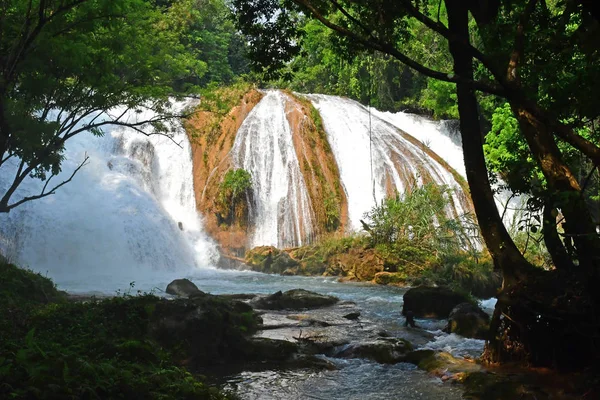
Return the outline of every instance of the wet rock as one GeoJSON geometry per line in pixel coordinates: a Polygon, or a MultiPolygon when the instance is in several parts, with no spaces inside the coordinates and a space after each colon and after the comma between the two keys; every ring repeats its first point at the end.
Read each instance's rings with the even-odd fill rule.
{"type": "Polygon", "coordinates": [[[202,296],[206,294],[199,290],[195,284],[189,280],[184,278],[185,279],[177,279],[168,284],[166,288],[166,293],[177,296],[182,297],[202,296]]]}
{"type": "Polygon", "coordinates": [[[258,296],[255,294],[222,294],[220,295],[216,295],[216,297],[229,300],[239,300],[241,301],[246,300],[250,300],[258,296]]]}
{"type": "Polygon", "coordinates": [[[461,303],[470,302],[466,296],[451,290],[445,287],[438,287],[420,286],[408,290],[404,295],[404,301],[402,314],[406,316],[408,311],[412,311],[415,317],[443,318],[447,318],[454,307],[461,303]]]}
{"type": "MultiPolygon", "coordinates": [[[[423,349],[425,350],[419,350],[413,351],[407,354],[404,359],[404,362],[410,363],[419,366],[421,366],[422,363],[430,361],[435,359],[435,351],[433,350],[423,349]]],[[[422,369],[427,370],[424,363],[422,369]]]]}
{"type": "Polygon", "coordinates": [[[336,370],[338,369],[336,365],[330,361],[326,359],[313,355],[298,355],[288,362],[287,366],[293,368],[306,368],[322,370],[336,370]]]}
{"type": "Polygon", "coordinates": [[[407,362],[417,365],[421,369],[441,377],[445,376],[450,377],[456,374],[464,374],[482,371],[483,367],[471,360],[455,357],[449,353],[445,352],[437,352],[433,350],[417,350],[407,354],[404,360],[407,362]]]}
{"type": "Polygon", "coordinates": [[[248,341],[244,354],[244,358],[247,360],[274,361],[282,361],[287,360],[294,354],[298,352],[298,344],[289,341],[265,338],[253,338],[248,341]]]}
{"type": "Polygon", "coordinates": [[[386,271],[375,274],[374,278],[374,282],[378,284],[385,285],[391,285],[402,286],[406,285],[407,277],[405,273],[399,272],[387,272],[386,271]]]}
{"type": "Polygon", "coordinates": [[[367,281],[373,280],[376,274],[384,270],[384,263],[381,258],[377,253],[375,249],[351,248],[343,253],[335,255],[328,263],[326,274],[332,276],[339,276],[344,277],[350,280],[367,281]]]}
{"type": "Polygon", "coordinates": [[[349,341],[341,339],[334,339],[325,337],[308,335],[306,336],[298,336],[294,338],[302,350],[302,353],[315,355],[318,354],[330,356],[335,355],[340,347],[348,345],[349,341]]]}
{"type": "Polygon", "coordinates": [[[489,329],[489,315],[483,311],[480,307],[471,303],[461,303],[454,308],[449,315],[448,324],[444,331],[448,333],[455,333],[464,337],[482,339],[486,339],[489,329]]]}
{"type": "Polygon", "coordinates": [[[252,249],[246,253],[244,261],[250,266],[252,270],[265,273],[270,273],[292,275],[297,275],[300,264],[299,262],[291,258],[289,254],[272,246],[261,246],[252,249]]]}
{"type": "Polygon", "coordinates": [[[412,345],[406,340],[398,338],[388,338],[380,337],[373,341],[353,344],[348,345],[335,355],[336,357],[347,358],[365,358],[373,360],[380,363],[395,363],[404,361],[406,354],[412,350],[412,345]]]}
{"type": "Polygon", "coordinates": [[[348,314],[347,314],[342,317],[349,320],[358,320],[361,315],[361,313],[359,312],[353,312],[348,314]]]}
{"type": "Polygon", "coordinates": [[[255,299],[250,302],[256,308],[266,310],[285,310],[283,309],[294,310],[311,309],[330,306],[338,302],[340,300],[333,296],[324,295],[302,289],[294,289],[282,293],[281,291],[275,293],[269,296],[255,299]]]}

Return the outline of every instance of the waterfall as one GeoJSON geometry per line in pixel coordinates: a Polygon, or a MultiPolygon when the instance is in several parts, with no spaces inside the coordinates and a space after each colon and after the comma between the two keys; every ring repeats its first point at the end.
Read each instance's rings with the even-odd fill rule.
{"type": "Polygon", "coordinates": [[[267,245],[281,247],[299,246],[309,242],[313,233],[314,215],[304,179],[300,169],[289,123],[286,116],[286,103],[291,100],[285,93],[278,91],[268,91],[247,117],[238,131],[231,153],[233,162],[236,168],[243,168],[252,174],[253,201],[250,205],[250,219],[254,229],[251,239],[252,246],[267,245]]]}
{"type": "MultiPolygon", "coordinates": [[[[374,111],[374,114],[413,136],[443,158],[446,162],[466,179],[461,138],[457,121],[432,121],[417,115],[401,112],[395,113],[374,111]]],[[[523,218],[522,213],[527,197],[522,195],[515,196],[508,190],[502,190],[495,194],[494,198],[500,214],[504,216],[503,223],[510,229],[515,229],[518,223],[517,219],[523,218]]],[[[503,183],[500,179],[499,184],[493,189],[497,189],[503,183]]]]}
{"type": "MultiPolygon", "coordinates": [[[[435,159],[435,147],[427,145],[427,137],[434,143],[444,138],[434,127],[428,127],[429,131],[421,129],[422,137],[413,137],[385,114],[367,108],[352,100],[326,95],[307,95],[321,114],[327,135],[339,167],[342,182],[347,194],[350,227],[356,230],[361,229],[360,218],[374,206],[396,191],[402,193],[412,185],[432,182],[452,188],[452,214],[461,215],[468,211],[467,199],[452,173],[452,167],[458,168],[462,164],[462,152],[453,155],[453,159],[445,161],[450,165],[442,165],[443,161],[435,159]]],[[[457,170],[463,173],[464,166],[457,170]]],[[[443,143],[441,150],[445,148],[443,143]]]]}
{"type": "MultiPolygon", "coordinates": [[[[214,264],[217,255],[215,247],[203,232],[201,216],[196,212],[192,178],[192,165],[190,145],[183,129],[179,127],[172,139],[156,135],[147,137],[131,129],[113,127],[105,129],[103,137],[96,137],[88,133],[81,134],[67,141],[62,173],[53,179],[57,182],[68,177],[87,154],[90,160],[71,181],[51,196],[24,204],[8,213],[0,216],[0,250],[12,261],[40,272],[46,272],[58,282],[64,283],[96,276],[100,279],[140,279],[146,274],[182,271],[214,264]]],[[[38,193],[43,185],[39,180],[28,178],[17,191],[15,198],[38,193]]],[[[15,162],[0,169],[0,190],[6,186],[16,167],[15,162]]],[[[149,118],[148,111],[140,114],[131,111],[130,120],[149,118]]]]}

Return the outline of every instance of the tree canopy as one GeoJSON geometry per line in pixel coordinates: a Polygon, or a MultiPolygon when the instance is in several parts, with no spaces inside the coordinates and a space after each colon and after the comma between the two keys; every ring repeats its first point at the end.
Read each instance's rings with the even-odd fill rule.
{"type": "Polygon", "coordinates": [[[35,0],[8,0],[1,3],[0,22],[0,168],[6,168],[9,163],[16,163],[14,179],[0,190],[0,212],[6,212],[24,202],[51,194],[66,181],[51,185],[48,180],[60,171],[65,142],[82,131],[101,135],[103,125],[126,125],[145,133],[170,134],[170,125],[165,122],[179,116],[171,112],[169,97],[197,92],[199,85],[232,80],[235,73],[243,73],[245,66],[240,60],[244,47],[240,40],[235,44],[235,30],[227,18],[229,10],[220,0],[195,1],[189,0],[164,1],[136,0],[63,0],[57,1],[35,0]],[[40,194],[17,199],[12,198],[22,181],[30,176],[44,180],[48,183],[40,194]],[[142,115],[134,121],[127,119],[128,111],[151,110],[153,116],[146,118],[142,115]]]}

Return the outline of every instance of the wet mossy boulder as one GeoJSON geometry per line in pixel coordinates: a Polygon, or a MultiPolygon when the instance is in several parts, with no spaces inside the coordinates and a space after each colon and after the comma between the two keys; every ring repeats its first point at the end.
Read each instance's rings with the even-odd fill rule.
{"type": "Polygon", "coordinates": [[[166,288],[166,293],[177,296],[182,297],[186,297],[201,296],[206,294],[200,290],[194,283],[189,280],[184,278],[185,279],[177,279],[168,284],[166,288]]]}
{"type": "Polygon", "coordinates": [[[489,331],[489,315],[476,305],[471,303],[461,303],[454,308],[451,312],[448,319],[448,324],[445,330],[448,333],[454,333],[469,338],[486,339],[489,331]]]}
{"type": "Polygon", "coordinates": [[[404,362],[407,354],[413,350],[412,345],[406,340],[399,338],[380,337],[375,340],[367,342],[351,344],[346,346],[334,356],[342,358],[366,358],[381,363],[391,364],[392,363],[404,362]]]}
{"type": "Polygon", "coordinates": [[[389,272],[383,271],[385,272],[380,272],[376,274],[375,273],[374,282],[381,285],[390,285],[403,286],[406,284],[407,276],[404,272],[389,272]]]}
{"type": "Polygon", "coordinates": [[[419,287],[409,289],[404,295],[403,300],[403,307],[402,314],[406,315],[408,311],[412,311],[415,317],[436,318],[444,319],[449,317],[452,310],[458,305],[462,303],[470,302],[470,299],[465,295],[453,291],[446,287],[419,286],[419,287]]]}
{"type": "Polygon", "coordinates": [[[332,276],[341,276],[351,280],[366,281],[370,281],[374,279],[376,274],[384,271],[384,262],[375,249],[358,247],[360,248],[351,248],[341,253],[334,256],[329,260],[326,274],[332,276]]]}
{"type": "Polygon", "coordinates": [[[324,295],[306,290],[302,289],[294,289],[284,292],[280,291],[268,296],[254,299],[251,303],[255,308],[266,310],[284,310],[282,309],[295,310],[312,309],[330,306],[337,303],[339,299],[333,296],[324,295]]]}
{"type": "Polygon", "coordinates": [[[298,344],[285,340],[281,340],[266,338],[252,338],[247,343],[244,349],[244,359],[248,360],[265,361],[284,361],[289,359],[298,352],[298,344]]]}
{"type": "Polygon", "coordinates": [[[260,246],[251,250],[246,253],[244,261],[253,270],[258,272],[278,274],[295,275],[297,274],[301,263],[291,258],[289,254],[272,246],[260,246]]]}

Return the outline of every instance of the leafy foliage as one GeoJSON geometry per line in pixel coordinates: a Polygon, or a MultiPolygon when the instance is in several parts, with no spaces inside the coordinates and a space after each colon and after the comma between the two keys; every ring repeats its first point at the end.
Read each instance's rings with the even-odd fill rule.
{"type": "Polygon", "coordinates": [[[240,39],[234,45],[236,33],[228,18],[230,11],[221,0],[186,0],[164,1],[136,0],[71,0],[58,2],[9,0],[3,3],[0,18],[0,72],[0,168],[15,168],[15,177],[0,194],[0,212],[6,212],[24,202],[52,194],[61,185],[45,187],[41,194],[11,201],[16,190],[27,176],[47,181],[61,171],[65,142],[75,135],[85,132],[101,135],[104,125],[128,125],[143,132],[171,135],[174,124],[165,123],[180,116],[171,111],[169,96],[196,93],[200,84],[231,81],[235,73],[242,73],[246,70],[239,59],[245,48],[240,39]],[[140,117],[133,121],[125,111],[137,111],[140,117]],[[154,117],[144,117],[141,111],[152,110],[154,117]]]}
{"type": "Polygon", "coordinates": [[[119,297],[109,300],[80,303],[65,302],[64,295],[55,289],[53,283],[48,279],[3,262],[0,266],[2,281],[0,292],[0,308],[4,317],[0,323],[0,398],[53,399],[92,398],[207,399],[226,399],[227,397],[214,388],[210,388],[184,369],[174,364],[171,352],[157,344],[148,333],[149,320],[159,299],[150,295],[134,297],[119,297]]]}
{"type": "Polygon", "coordinates": [[[490,293],[489,287],[498,284],[492,273],[492,265],[487,255],[478,249],[479,234],[475,224],[468,215],[460,216],[448,215],[447,210],[451,193],[449,189],[430,184],[426,184],[384,201],[365,215],[366,221],[364,226],[369,235],[370,245],[375,247],[392,272],[400,273],[405,277],[402,281],[411,281],[417,283],[431,283],[448,285],[460,290],[472,291],[477,294],[490,293]]]}
{"type": "Polygon", "coordinates": [[[241,169],[230,170],[226,173],[219,187],[219,191],[216,204],[217,210],[217,217],[220,223],[224,223],[230,225],[237,221],[244,225],[248,211],[248,199],[251,195],[252,181],[252,176],[248,171],[241,169]]]}

